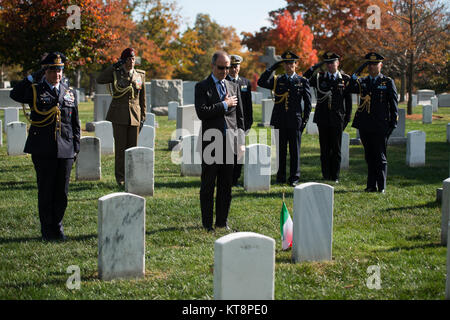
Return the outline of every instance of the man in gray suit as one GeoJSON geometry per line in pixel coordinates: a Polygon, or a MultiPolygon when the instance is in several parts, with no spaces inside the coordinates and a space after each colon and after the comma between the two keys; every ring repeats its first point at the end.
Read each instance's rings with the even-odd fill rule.
{"type": "Polygon", "coordinates": [[[204,80],[197,83],[195,87],[195,107],[198,118],[202,121],[202,168],[200,198],[203,227],[209,231],[213,231],[213,220],[214,190],[217,182],[216,209],[216,218],[215,227],[230,230],[227,220],[231,201],[231,194],[234,159],[234,153],[239,152],[238,157],[242,156],[244,146],[242,140],[244,133],[244,123],[242,102],[238,85],[226,79],[230,68],[230,57],[225,51],[217,51],[212,58],[212,73],[204,80]],[[236,137],[239,142],[235,145],[236,137]]]}

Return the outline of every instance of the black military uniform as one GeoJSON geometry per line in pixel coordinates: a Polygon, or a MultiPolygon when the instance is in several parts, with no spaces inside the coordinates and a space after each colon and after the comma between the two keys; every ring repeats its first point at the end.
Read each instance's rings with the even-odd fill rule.
{"type": "Polygon", "coordinates": [[[273,90],[275,98],[275,102],[271,118],[270,125],[278,130],[278,144],[279,166],[277,174],[277,183],[284,183],[286,180],[286,163],[287,145],[289,142],[290,162],[290,175],[288,181],[290,185],[294,186],[299,183],[300,175],[300,158],[301,136],[306,125],[311,111],[311,96],[309,82],[306,78],[300,76],[295,73],[291,76],[284,74],[280,76],[273,75],[273,73],[281,62],[291,62],[296,61],[299,57],[291,52],[287,51],[281,55],[282,61],[277,62],[263,73],[258,81],[258,86],[273,90]],[[302,111],[302,98],[304,103],[304,108],[302,111]]]}
{"type": "Polygon", "coordinates": [[[23,103],[27,103],[32,110],[28,119],[31,124],[25,146],[24,152],[30,153],[36,172],[38,191],[38,205],[42,236],[44,240],[65,240],[62,223],[67,203],[68,188],[72,166],[75,158],[80,148],[80,129],[77,100],[73,91],[62,82],[53,86],[42,75],[42,71],[54,72],[64,68],[65,56],[60,53],[56,52],[48,54],[41,63],[43,69],[24,79],[15,86],[9,95],[13,100],[23,103]]]}
{"type": "Polygon", "coordinates": [[[326,52],[323,56],[323,62],[315,65],[309,69],[304,73],[304,77],[308,78],[310,82],[310,86],[317,88],[317,103],[315,110],[313,121],[318,125],[321,156],[320,156],[323,179],[338,182],[340,172],[341,156],[341,148],[342,132],[350,121],[352,108],[352,100],[350,91],[347,89],[350,81],[350,76],[338,70],[335,74],[320,71],[313,75],[315,70],[323,63],[332,63],[340,58],[336,53],[330,52],[326,52]]]}
{"type": "MultiPolygon", "coordinates": [[[[236,80],[229,75],[225,78],[228,80],[238,84],[240,90],[241,96],[244,115],[244,129],[247,133],[249,129],[250,130],[253,123],[253,110],[252,105],[251,84],[249,80],[245,78],[238,75],[236,80]]],[[[238,180],[241,174],[243,163],[244,156],[238,161],[236,153],[235,156],[235,165],[233,171],[233,186],[237,186],[238,180]]],[[[231,65],[232,67],[240,65],[243,60],[239,55],[231,55],[230,57],[231,65]]]]}
{"type": "MultiPolygon", "coordinates": [[[[387,159],[386,155],[387,141],[391,133],[397,125],[398,113],[398,97],[394,80],[379,73],[373,80],[371,76],[357,79],[358,72],[352,75],[351,88],[352,92],[360,94],[360,103],[355,115],[352,127],[359,129],[361,141],[364,147],[365,155],[365,159],[368,165],[368,172],[366,192],[385,192],[387,172],[387,159]]],[[[377,53],[371,52],[365,56],[366,63],[359,68],[363,67],[368,64],[377,64],[383,61],[383,57],[377,53]]]]}

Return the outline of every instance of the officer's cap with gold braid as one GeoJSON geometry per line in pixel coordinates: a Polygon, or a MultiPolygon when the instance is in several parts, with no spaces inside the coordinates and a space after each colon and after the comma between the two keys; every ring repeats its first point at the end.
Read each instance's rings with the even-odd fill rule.
{"type": "Polygon", "coordinates": [[[290,51],[285,51],[281,56],[283,62],[292,62],[300,58],[295,54],[290,51]]]}
{"type": "Polygon", "coordinates": [[[325,53],[322,57],[324,62],[333,62],[341,58],[340,57],[340,56],[333,52],[329,51],[330,52],[325,52],[325,53]]]}
{"type": "Polygon", "coordinates": [[[241,56],[237,55],[231,55],[230,57],[230,61],[231,65],[239,65],[243,60],[243,58],[241,56]]]}
{"type": "Polygon", "coordinates": [[[370,63],[378,63],[383,61],[384,59],[385,58],[381,55],[377,53],[373,52],[369,52],[365,57],[366,61],[370,63]]]}
{"type": "Polygon", "coordinates": [[[67,59],[66,59],[65,55],[59,52],[52,52],[47,55],[41,62],[41,66],[44,68],[49,69],[64,69],[64,63],[65,63],[67,59]]]}

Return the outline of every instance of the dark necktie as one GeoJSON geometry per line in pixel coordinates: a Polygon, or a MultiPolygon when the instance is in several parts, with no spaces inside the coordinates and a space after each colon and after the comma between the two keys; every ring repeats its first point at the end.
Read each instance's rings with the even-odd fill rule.
{"type": "Polygon", "coordinates": [[[58,88],[57,90],[56,85],[53,89],[53,93],[54,93],[57,98],[59,95],[58,88]]]}
{"type": "Polygon", "coordinates": [[[226,95],[226,91],[223,81],[219,81],[219,89],[220,99],[223,100],[224,100],[224,99],[226,95]]]}

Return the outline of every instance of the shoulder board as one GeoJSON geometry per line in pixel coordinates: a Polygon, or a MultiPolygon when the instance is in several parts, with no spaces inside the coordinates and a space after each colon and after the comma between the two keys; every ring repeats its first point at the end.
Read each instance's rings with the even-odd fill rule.
{"type": "Polygon", "coordinates": [[[135,69],[136,72],[141,73],[145,75],[146,71],[141,69],[135,69]]]}

